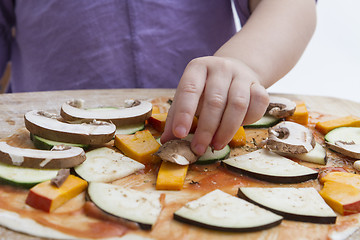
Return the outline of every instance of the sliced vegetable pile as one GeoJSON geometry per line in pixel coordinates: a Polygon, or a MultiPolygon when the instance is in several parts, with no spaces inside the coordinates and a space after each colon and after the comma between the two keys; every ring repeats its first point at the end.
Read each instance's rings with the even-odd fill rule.
{"type": "MultiPolygon", "coordinates": [[[[214,151],[209,147],[203,156],[197,156],[191,151],[190,144],[193,134],[196,130],[197,120],[195,116],[191,132],[185,139],[172,140],[162,145],[155,139],[164,131],[167,113],[157,111],[149,101],[127,100],[122,108],[108,107],[83,108],[85,103],[81,100],[66,101],[62,106],[60,115],[38,110],[27,112],[24,117],[25,126],[34,145],[34,149],[17,147],[4,140],[0,142],[0,180],[4,183],[24,188],[30,188],[26,200],[26,204],[36,209],[51,213],[82,192],[86,192],[88,202],[84,208],[96,208],[100,216],[106,215],[110,218],[120,219],[120,222],[133,229],[152,230],[160,217],[167,191],[184,191],[186,178],[193,175],[196,168],[219,168],[240,178],[245,176],[256,181],[268,182],[270,187],[239,187],[237,192],[228,192],[220,187],[205,191],[200,183],[194,182],[203,193],[200,197],[186,203],[173,213],[173,219],[184,223],[220,231],[242,232],[257,231],[278,226],[284,220],[298,221],[322,224],[335,224],[338,214],[347,215],[360,212],[360,175],[346,172],[334,172],[319,176],[319,170],[326,167],[329,149],[347,157],[350,162],[360,158],[360,117],[350,116],[316,123],[315,129],[308,126],[310,116],[304,102],[296,103],[283,97],[271,97],[269,106],[263,118],[253,124],[240,127],[231,142],[222,150],[214,151]],[[151,191],[141,191],[116,183],[121,179],[134,174],[140,175],[155,171],[156,183],[151,191]],[[241,149],[250,141],[246,134],[248,129],[264,129],[268,137],[261,142],[254,143],[254,148],[238,155],[232,155],[234,149],[241,149]],[[320,190],[311,187],[301,188],[286,185],[318,180],[322,183],[320,190]],[[314,137],[315,130],[322,138],[314,137]]],[[[354,162],[355,169],[360,169],[360,162],[354,162]]]]}

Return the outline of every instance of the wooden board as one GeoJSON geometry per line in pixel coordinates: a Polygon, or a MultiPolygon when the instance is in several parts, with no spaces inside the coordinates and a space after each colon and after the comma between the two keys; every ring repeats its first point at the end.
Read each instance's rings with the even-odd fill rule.
{"type": "MultiPolygon", "coordinates": [[[[44,92],[21,93],[11,94],[0,94],[0,138],[11,135],[15,130],[24,126],[23,116],[28,111],[38,109],[58,113],[60,109],[61,104],[67,100],[77,98],[84,99],[89,106],[101,105],[106,106],[112,106],[121,105],[125,99],[149,99],[164,96],[172,97],[175,91],[172,89],[114,89],[110,90],[86,90],[66,91],[44,92]]],[[[290,98],[296,101],[304,101],[310,111],[328,114],[336,116],[340,116],[353,115],[360,116],[360,103],[329,97],[310,96],[300,95],[282,95],[282,96],[290,98]]],[[[40,238],[26,236],[0,227],[0,239],[20,239],[31,240],[40,238]]],[[[353,235],[350,239],[360,239],[360,232],[353,235]]]]}

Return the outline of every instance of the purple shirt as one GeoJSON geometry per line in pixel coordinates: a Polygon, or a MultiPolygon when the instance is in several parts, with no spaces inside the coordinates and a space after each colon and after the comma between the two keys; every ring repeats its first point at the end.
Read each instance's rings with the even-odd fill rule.
{"type": "MultiPolygon", "coordinates": [[[[179,1],[167,0],[104,0],[100,1],[78,0],[0,0],[0,77],[8,61],[12,61],[12,77],[9,92],[78,89],[129,88],[175,88],[188,62],[195,57],[211,55],[236,32],[230,0],[183,0],[179,1]],[[14,25],[16,29],[16,38],[11,38],[11,29],[14,25]]],[[[243,25],[250,15],[247,0],[239,0],[234,3],[243,25]]]]}

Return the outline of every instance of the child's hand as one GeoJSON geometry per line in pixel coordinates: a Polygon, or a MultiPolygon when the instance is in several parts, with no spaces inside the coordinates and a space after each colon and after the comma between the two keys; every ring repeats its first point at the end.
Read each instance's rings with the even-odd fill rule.
{"type": "Polygon", "coordinates": [[[196,154],[201,155],[205,152],[207,146],[211,146],[216,150],[222,149],[231,139],[240,126],[251,123],[261,118],[265,112],[268,105],[268,95],[265,89],[260,83],[257,74],[250,68],[241,61],[231,58],[210,56],[194,59],[189,63],[184,72],[179,84],[171,107],[168,116],[164,132],[160,141],[165,142],[174,138],[183,138],[188,134],[195,114],[199,117],[196,131],[192,143],[192,149],[196,154]]]}

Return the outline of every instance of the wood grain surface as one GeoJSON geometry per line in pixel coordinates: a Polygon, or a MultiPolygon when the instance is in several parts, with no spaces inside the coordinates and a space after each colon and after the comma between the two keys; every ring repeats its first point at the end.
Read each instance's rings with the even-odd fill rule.
{"type": "MultiPolygon", "coordinates": [[[[65,91],[43,92],[18,93],[12,94],[0,94],[0,138],[8,136],[18,129],[24,127],[23,115],[28,111],[38,109],[58,113],[62,103],[69,99],[80,98],[85,100],[86,105],[93,106],[122,106],[124,99],[150,99],[162,96],[172,97],[175,91],[172,89],[113,89],[109,90],[85,90],[65,91]]],[[[281,94],[281,96],[287,97],[296,101],[304,101],[310,111],[339,116],[353,115],[360,116],[360,103],[350,101],[336,98],[328,97],[297,95],[287,95],[281,94]]],[[[28,236],[0,227],[0,239],[16,239],[33,240],[39,238],[28,236]]],[[[360,239],[360,233],[356,233],[349,239],[360,239]]]]}

